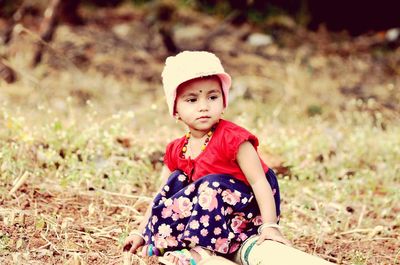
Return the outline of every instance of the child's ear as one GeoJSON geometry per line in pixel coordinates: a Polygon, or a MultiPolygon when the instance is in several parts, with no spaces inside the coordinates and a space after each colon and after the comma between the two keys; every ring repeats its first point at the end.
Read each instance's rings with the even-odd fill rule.
{"type": "Polygon", "coordinates": [[[180,122],[178,121],[182,119],[180,118],[179,114],[176,113],[174,116],[175,120],[175,124],[176,123],[180,122]]]}

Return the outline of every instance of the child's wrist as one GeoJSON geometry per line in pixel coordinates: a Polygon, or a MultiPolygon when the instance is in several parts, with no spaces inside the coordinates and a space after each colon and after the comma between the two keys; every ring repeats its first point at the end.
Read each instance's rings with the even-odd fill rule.
{"type": "Polygon", "coordinates": [[[262,229],[263,230],[266,228],[274,228],[280,231],[281,231],[281,227],[276,223],[265,223],[263,224],[259,227],[257,231],[259,235],[260,234],[262,233],[262,229]]]}

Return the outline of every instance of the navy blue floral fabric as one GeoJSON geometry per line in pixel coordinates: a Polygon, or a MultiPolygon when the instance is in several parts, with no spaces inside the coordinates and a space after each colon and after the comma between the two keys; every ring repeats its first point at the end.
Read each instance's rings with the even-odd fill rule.
{"type": "MultiPolygon", "coordinates": [[[[219,174],[213,174],[207,175],[193,182],[189,182],[189,178],[181,171],[177,170],[172,173],[161,191],[155,198],[152,205],[152,212],[147,225],[143,234],[145,238],[147,246],[151,248],[153,253],[161,254],[167,251],[193,247],[199,245],[205,248],[224,254],[234,253],[240,246],[242,242],[252,235],[257,233],[257,229],[262,223],[260,212],[251,187],[229,175],[219,174]]],[[[280,215],[280,194],[277,179],[273,171],[269,168],[266,177],[273,191],[278,219],[280,215]]]]}

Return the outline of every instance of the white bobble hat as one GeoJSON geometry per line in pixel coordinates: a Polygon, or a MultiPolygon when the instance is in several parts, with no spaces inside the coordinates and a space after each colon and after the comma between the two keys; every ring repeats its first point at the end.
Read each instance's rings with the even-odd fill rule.
{"type": "Polygon", "coordinates": [[[177,89],[181,84],[192,79],[208,76],[215,75],[219,77],[221,81],[222,89],[224,96],[224,106],[227,107],[228,103],[229,90],[231,85],[231,77],[225,71],[218,57],[212,53],[204,51],[184,51],[175,56],[171,56],[166,59],[165,65],[162,74],[162,78],[163,86],[170,114],[173,116],[175,115],[174,111],[177,89]]]}

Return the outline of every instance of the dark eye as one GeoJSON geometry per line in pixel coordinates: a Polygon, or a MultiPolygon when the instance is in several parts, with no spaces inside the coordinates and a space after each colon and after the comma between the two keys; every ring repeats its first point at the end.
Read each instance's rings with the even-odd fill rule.
{"type": "Polygon", "coordinates": [[[197,99],[195,98],[189,98],[185,100],[188,102],[193,103],[197,101],[197,99]]]}
{"type": "Polygon", "coordinates": [[[212,100],[214,100],[218,99],[218,96],[217,95],[214,95],[210,96],[211,101],[212,100]]]}

